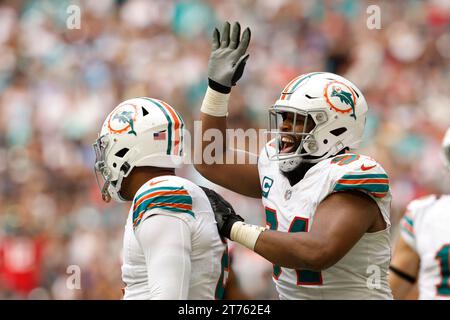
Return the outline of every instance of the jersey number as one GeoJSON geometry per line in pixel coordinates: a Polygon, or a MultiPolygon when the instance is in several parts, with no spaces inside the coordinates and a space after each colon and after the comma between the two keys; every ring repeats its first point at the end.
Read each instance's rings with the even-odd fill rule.
{"type": "Polygon", "coordinates": [[[435,258],[439,261],[440,267],[441,283],[436,286],[437,290],[437,294],[441,296],[450,296],[450,253],[450,244],[446,244],[439,250],[435,258]]]}
{"type": "MultiPolygon", "coordinates": [[[[319,285],[323,284],[322,273],[308,270],[296,270],[297,278],[297,285],[319,285]]],[[[307,218],[295,217],[291,223],[288,232],[307,232],[309,220],[307,218]]],[[[272,230],[277,230],[278,226],[278,222],[276,210],[267,207],[265,208],[266,218],[266,223],[270,228],[272,230]]],[[[280,266],[273,264],[273,276],[277,281],[281,274],[282,274],[282,270],[280,266]]]]}

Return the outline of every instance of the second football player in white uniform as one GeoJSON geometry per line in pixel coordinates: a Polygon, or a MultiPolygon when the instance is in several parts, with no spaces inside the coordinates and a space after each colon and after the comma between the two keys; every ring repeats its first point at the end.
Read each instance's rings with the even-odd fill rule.
{"type": "MultiPolygon", "coordinates": [[[[389,279],[395,299],[406,298],[418,278],[419,299],[450,299],[450,195],[430,195],[410,202],[400,224],[400,236],[395,249],[391,265],[391,270],[389,279]]],[[[447,168],[450,169],[450,128],[443,139],[443,148],[447,168]]]]}
{"type": "MultiPolygon", "coordinates": [[[[374,160],[366,156],[346,152],[357,147],[362,137],[368,108],[363,95],[355,85],[346,79],[332,73],[316,72],[299,76],[289,82],[270,111],[270,133],[275,137],[266,146],[259,156],[258,164],[199,164],[195,167],[209,180],[247,196],[262,197],[266,212],[267,226],[272,230],[243,223],[231,206],[220,201],[213,205],[221,234],[253,250],[274,264],[274,278],[280,299],[392,299],[387,277],[387,273],[391,254],[389,234],[390,224],[390,203],[391,199],[388,176],[381,166],[374,160]]],[[[239,24],[234,24],[230,37],[230,25],[226,22],[222,35],[215,29],[212,51],[209,62],[209,85],[201,110],[204,131],[215,127],[225,134],[228,99],[231,88],[241,76],[248,57],[245,53],[250,39],[249,29],[244,32],[241,40],[239,24]]],[[[225,145],[223,159],[234,159],[235,153],[243,151],[228,150],[225,145]]]]}
{"type": "MultiPolygon", "coordinates": [[[[265,152],[261,153],[259,164],[260,179],[263,185],[269,183],[263,192],[263,202],[265,209],[267,225],[273,230],[288,232],[310,232],[314,225],[317,211],[319,204],[330,195],[337,192],[354,191],[364,192],[375,201],[387,226],[390,225],[389,214],[391,198],[388,191],[388,178],[386,173],[380,165],[372,159],[366,156],[353,154],[340,155],[320,162],[307,171],[303,179],[292,187],[288,181],[280,171],[277,165],[267,159],[265,152]]],[[[321,270],[316,272],[308,270],[295,270],[274,265],[273,277],[281,299],[384,299],[390,296],[386,272],[390,261],[390,240],[389,227],[377,232],[366,232],[344,256],[329,268],[325,268],[311,264],[310,268],[321,270]],[[368,276],[376,274],[378,278],[372,283],[368,276]]],[[[320,263],[319,251],[311,254],[320,263]]],[[[276,153],[275,148],[270,148],[268,153],[276,153]]]]}
{"type": "Polygon", "coordinates": [[[219,235],[210,203],[206,194],[200,187],[188,180],[175,176],[175,169],[181,165],[183,150],[183,121],[178,113],[164,101],[147,98],[136,98],[122,102],[107,117],[94,147],[96,154],[95,172],[105,181],[101,188],[103,199],[108,202],[111,198],[119,202],[132,201],[125,228],[123,251],[122,278],[126,285],[124,292],[124,299],[209,299],[222,298],[226,281],[228,268],[227,247],[219,235]]]}

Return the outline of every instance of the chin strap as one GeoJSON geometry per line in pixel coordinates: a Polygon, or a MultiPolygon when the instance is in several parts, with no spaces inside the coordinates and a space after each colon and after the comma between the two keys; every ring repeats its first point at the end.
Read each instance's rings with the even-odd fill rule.
{"type": "Polygon", "coordinates": [[[111,195],[109,193],[108,189],[110,185],[110,182],[108,181],[106,181],[103,186],[101,192],[103,202],[104,200],[107,204],[108,203],[111,201],[111,195]]]}
{"type": "Polygon", "coordinates": [[[106,181],[103,188],[102,189],[102,199],[106,202],[110,202],[111,198],[119,202],[126,202],[126,198],[125,200],[120,194],[121,185],[125,176],[125,175],[129,174],[130,170],[131,170],[131,166],[128,162],[124,162],[121,167],[118,178],[115,183],[111,183],[110,181],[106,181]],[[112,195],[109,191],[110,186],[114,187],[114,191],[112,195]]]}

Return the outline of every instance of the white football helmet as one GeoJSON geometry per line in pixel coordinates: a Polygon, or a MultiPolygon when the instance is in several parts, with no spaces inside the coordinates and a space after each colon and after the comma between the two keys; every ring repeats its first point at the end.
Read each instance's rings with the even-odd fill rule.
{"type": "Polygon", "coordinates": [[[99,137],[93,145],[96,157],[95,164],[95,173],[104,201],[109,202],[111,198],[120,202],[126,201],[119,195],[123,178],[127,177],[134,167],[150,166],[168,168],[176,168],[182,165],[183,159],[183,147],[184,123],[180,115],[169,105],[163,101],[156,99],[141,97],[124,101],[117,106],[107,117],[103,124],[99,137]],[[103,186],[100,185],[100,179],[104,180],[103,186]]]}
{"type": "Polygon", "coordinates": [[[298,76],[288,83],[282,92],[280,97],[269,110],[269,134],[275,135],[275,154],[270,155],[266,145],[266,151],[270,160],[278,161],[281,171],[286,172],[292,171],[302,162],[315,163],[335,155],[346,148],[353,149],[358,147],[363,135],[368,108],[365,98],[359,89],[351,82],[336,74],[324,72],[315,72],[298,76]],[[293,119],[292,131],[288,132],[282,131],[283,119],[289,113],[293,114],[293,119]],[[300,142],[296,149],[283,147],[286,140],[286,135],[299,138],[300,142]],[[304,131],[298,134],[294,129],[299,115],[304,117],[304,131]],[[313,128],[309,132],[305,132],[309,121],[313,121],[313,128]]]}
{"type": "Polygon", "coordinates": [[[444,159],[445,164],[448,170],[450,170],[450,128],[446,131],[442,144],[444,159]]]}

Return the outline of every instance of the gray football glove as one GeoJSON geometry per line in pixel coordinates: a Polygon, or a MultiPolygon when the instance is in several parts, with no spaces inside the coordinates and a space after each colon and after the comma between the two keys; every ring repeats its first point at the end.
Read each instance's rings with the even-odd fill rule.
{"type": "Polygon", "coordinates": [[[240,25],[237,21],[233,26],[230,38],[230,25],[227,21],[223,27],[222,36],[216,28],[213,33],[212,50],[209,60],[208,71],[209,87],[217,91],[224,93],[229,93],[231,89],[241,77],[247,60],[250,55],[246,53],[251,37],[251,32],[249,28],[246,28],[241,37],[241,30],[240,25]]]}

